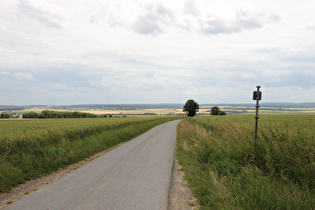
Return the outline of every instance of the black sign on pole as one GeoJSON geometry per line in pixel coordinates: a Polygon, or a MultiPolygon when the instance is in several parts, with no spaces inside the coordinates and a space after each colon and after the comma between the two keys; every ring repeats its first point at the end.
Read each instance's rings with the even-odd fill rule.
{"type": "Polygon", "coordinates": [[[254,91],[253,94],[253,100],[261,100],[262,93],[260,92],[262,91],[254,91]]]}
{"type": "Polygon", "coordinates": [[[262,96],[262,92],[260,90],[261,86],[258,85],[257,87],[256,85],[257,91],[254,91],[253,94],[253,100],[256,100],[256,113],[255,120],[256,118],[255,125],[255,129],[254,142],[254,146],[256,146],[257,133],[258,125],[258,121],[259,117],[258,117],[259,101],[260,101],[262,96]]]}

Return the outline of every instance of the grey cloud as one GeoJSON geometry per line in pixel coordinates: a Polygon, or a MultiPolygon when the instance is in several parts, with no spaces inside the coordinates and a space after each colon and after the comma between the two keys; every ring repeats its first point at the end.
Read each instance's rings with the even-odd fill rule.
{"type": "MultiPolygon", "coordinates": [[[[276,53],[272,56],[275,60],[247,61],[249,60],[239,61],[241,60],[226,59],[224,64],[232,64],[227,67],[217,66],[214,64],[208,65],[206,68],[201,66],[195,67],[192,69],[195,74],[191,76],[190,80],[193,84],[193,86],[200,88],[206,88],[219,87],[223,88],[232,87],[239,87],[251,84],[253,87],[258,84],[268,87],[297,87],[305,89],[311,89],[315,84],[314,59],[303,59],[303,56],[295,55],[290,58],[291,62],[286,59],[289,59],[276,53]]],[[[309,58],[311,58],[310,54],[309,58]]]]}
{"type": "Polygon", "coordinates": [[[92,24],[101,25],[105,23],[112,27],[126,27],[125,23],[124,22],[124,16],[127,16],[123,13],[126,11],[120,9],[119,6],[115,5],[116,6],[112,7],[108,5],[106,6],[108,7],[104,6],[96,5],[99,7],[98,10],[90,14],[89,21],[92,24]]]}
{"type": "Polygon", "coordinates": [[[274,14],[270,14],[268,17],[268,20],[271,22],[280,22],[281,21],[281,17],[278,15],[274,14]]]}
{"type": "Polygon", "coordinates": [[[185,3],[184,8],[184,13],[190,15],[194,16],[196,17],[200,15],[200,12],[197,5],[195,0],[189,0],[185,3]]]}
{"type": "Polygon", "coordinates": [[[260,28],[264,27],[268,23],[276,23],[280,21],[281,17],[273,13],[266,12],[262,12],[254,14],[252,14],[248,11],[244,9],[239,9],[235,14],[235,18],[232,20],[226,20],[218,16],[211,15],[206,17],[205,19],[199,18],[199,20],[201,27],[201,31],[205,34],[215,34],[232,33],[236,33],[241,32],[247,30],[251,30],[260,28]]]}
{"type": "Polygon", "coordinates": [[[7,69],[10,71],[7,71],[0,73],[0,82],[1,96],[0,103],[7,103],[7,100],[12,101],[13,100],[15,104],[19,103],[20,100],[25,101],[29,100],[30,96],[31,95],[35,95],[36,93],[39,89],[36,89],[36,79],[33,75],[29,73],[25,73],[19,70],[20,71],[12,71],[12,69],[7,69]]]}
{"type": "Polygon", "coordinates": [[[123,70],[117,70],[114,72],[107,72],[100,81],[100,85],[112,91],[127,91],[135,93],[152,91],[157,90],[163,89],[157,75],[153,72],[150,71],[142,73],[123,70]]]}
{"type": "Polygon", "coordinates": [[[136,21],[133,25],[133,29],[136,33],[147,34],[151,34],[153,35],[162,33],[162,31],[161,26],[165,25],[169,25],[171,20],[173,19],[173,12],[165,7],[161,4],[149,4],[151,5],[147,5],[145,13],[138,16],[136,21]]]}
{"type": "Polygon", "coordinates": [[[91,16],[89,21],[91,22],[89,23],[94,23],[94,24],[98,22],[98,17],[95,15],[93,15],[91,16]]]}
{"type": "Polygon", "coordinates": [[[240,15],[237,15],[236,19],[232,21],[226,21],[222,19],[219,17],[208,17],[205,21],[201,21],[201,31],[205,34],[216,34],[229,33],[233,33],[240,32],[246,30],[250,30],[263,27],[263,24],[258,18],[249,16],[245,16],[242,14],[238,14],[240,15]]]}
{"type": "Polygon", "coordinates": [[[286,85],[289,84],[291,85],[289,86],[299,86],[303,88],[309,88],[314,87],[315,75],[310,72],[294,72],[287,78],[287,82],[286,85]]]}
{"type": "Polygon", "coordinates": [[[11,69],[0,73],[0,78],[1,100],[8,98],[16,104],[63,104],[63,101],[74,101],[70,103],[84,102],[81,100],[91,103],[94,99],[93,93],[99,97],[98,93],[105,94],[107,90],[105,88],[97,86],[98,77],[106,75],[107,70],[102,69],[102,73],[93,69],[93,74],[91,69],[86,66],[78,65],[59,64],[52,67],[43,65],[36,67],[20,69],[19,70],[11,69]],[[10,96],[6,96],[7,92],[10,96]]]}
{"type": "MultiPolygon", "coordinates": [[[[29,83],[33,82],[33,83],[43,87],[46,86],[54,86],[58,87],[58,84],[66,84],[62,86],[67,86],[72,88],[85,87],[83,88],[93,87],[93,84],[89,81],[96,81],[98,76],[102,76],[106,73],[107,69],[103,70],[103,72],[98,71],[93,69],[93,72],[90,67],[75,63],[67,63],[59,62],[52,65],[49,63],[42,63],[35,66],[21,67],[18,69],[8,69],[7,73],[4,73],[2,78],[9,82],[29,83]]],[[[1,80],[1,73],[0,78],[1,80]]]]}
{"type": "Polygon", "coordinates": [[[4,72],[0,72],[0,80],[2,84],[4,81],[9,81],[12,76],[10,73],[11,72],[6,71],[4,72]]]}
{"type": "Polygon", "coordinates": [[[41,1],[25,0],[21,0],[19,6],[20,10],[26,15],[37,20],[45,25],[52,27],[59,28],[61,28],[65,26],[65,15],[62,10],[62,9],[52,5],[48,5],[48,4],[45,0],[41,1]]]}
{"type": "Polygon", "coordinates": [[[252,51],[252,52],[257,53],[267,54],[274,53],[279,53],[277,52],[281,51],[281,49],[275,48],[257,48],[253,50],[252,51]]]}
{"type": "Polygon", "coordinates": [[[311,24],[313,25],[310,25],[306,28],[309,30],[315,30],[315,24],[311,24]]]}
{"type": "MultiPolygon", "coordinates": [[[[247,30],[251,30],[261,28],[268,24],[279,22],[281,19],[279,15],[269,12],[254,12],[243,9],[239,9],[235,11],[234,19],[227,19],[223,16],[219,14],[217,15],[201,13],[195,0],[188,0],[183,6],[180,12],[168,8],[161,3],[146,4],[141,8],[142,12],[133,17],[136,18],[129,23],[118,15],[110,12],[106,19],[108,24],[113,27],[120,27],[129,28],[135,32],[141,34],[149,34],[154,35],[161,34],[168,28],[174,28],[191,32],[200,32],[207,35],[209,34],[238,33],[247,30]]],[[[91,16],[90,22],[95,23],[100,19],[103,13],[96,16],[91,16]]]]}
{"type": "Polygon", "coordinates": [[[315,57],[315,53],[313,53],[313,55],[311,54],[303,56],[303,54],[301,55],[291,56],[287,57],[286,63],[291,64],[292,67],[297,68],[306,68],[311,70],[314,71],[315,67],[315,63],[314,59],[315,57]]]}
{"type": "Polygon", "coordinates": [[[35,79],[33,75],[31,73],[27,73],[19,72],[17,73],[14,74],[14,75],[18,81],[33,81],[35,79]]]}
{"type": "Polygon", "coordinates": [[[300,87],[306,89],[313,87],[314,87],[314,82],[315,76],[308,72],[302,72],[304,71],[298,72],[292,72],[289,70],[282,70],[284,71],[279,70],[275,70],[274,69],[273,74],[261,74],[260,79],[262,84],[269,87],[300,87]]]}
{"type": "Polygon", "coordinates": [[[169,10],[161,4],[157,4],[156,6],[155,4],[155,9],[157,14],[159,14],[159,16],[164,16],[164,17],[172,19],[173,17],[173,12],[170,10],[169,10]]]}
{"type": "Polygon", "coordinates": [[[153,21],[148,20],[144,18],[139,18],[136,22],[133,27],[134,31],[141,34],[160,34],[162,30],[161,29],[157,23],[153,21]]]}
{"type": "MultiPolygon", "coordinates": [[[[308,50],[307,48],[302,51],[292,52],[289,54],[284,55],[279,58],[280,60],[283,64],[285,69],[289,69],[294,71],[299,72],[305,71],[314,72],[315,66],[315,59],[314,61],[315,55],[314,46],[309,46],[308,50]]],[[[314,80],[315,82],[315,77],[314,80]]]]}

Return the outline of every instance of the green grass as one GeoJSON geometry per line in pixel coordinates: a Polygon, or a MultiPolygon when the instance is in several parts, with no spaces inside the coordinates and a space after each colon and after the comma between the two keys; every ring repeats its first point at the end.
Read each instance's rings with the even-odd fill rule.
{"type": "Polygon", "coordinates": [[[314,157],[315,115],[261,115],[259,121],[258,144],[254,147],[253,139],[254,123],[254,115],[235,115],[233,116],[216,116],[196,117],[182,120],[178,128],[177,157],[184,170],[191,189],[197,198],[201,209],[313,209],[315,205],[315,168],[314,157]]]}
{"type": "Polygon", "coordinates": [[[122,142],[130,140],[157,125],[168,121],[178,119],[175,117],[150,117],[146,118],[110,118],[78,119],[46,119],[24,120],[0,120],[0,192],[8,192],[12,187],[31,179],[50,173],[86,158],[96,153],[112,147],[122,142]]]}

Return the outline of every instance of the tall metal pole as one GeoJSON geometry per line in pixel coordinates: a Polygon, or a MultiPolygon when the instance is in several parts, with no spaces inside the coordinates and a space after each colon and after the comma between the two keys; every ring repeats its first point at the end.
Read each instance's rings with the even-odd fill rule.
{"type": "Polygon", "coordinates": [[[259,100],[261,100],[261,94],[260,90],[261,86],[258,85],[257,87],[256,85],[257,91],[254,92],[254,99],[256,99],[256,104],[255,108],[256,107],[255,126],[254,144],[255,147],[256,145],[257,134],[258,124],[258,118],[259,120],[258,114],[259,104],[259,100]]]}

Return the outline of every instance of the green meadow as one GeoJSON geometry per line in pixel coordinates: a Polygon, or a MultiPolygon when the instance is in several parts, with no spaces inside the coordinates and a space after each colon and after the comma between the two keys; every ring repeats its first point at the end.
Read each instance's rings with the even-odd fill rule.
{"type": "Polygon", "coordinates": [[[159,124],[172,120],[179,119],[175,117],[162,117],[130,118],[89,118],[67,119],[34,119],[12,120],[0,120],[0,192],[8,192],[12,187],[24,182],[53,172],[84,159],[94,154],[110,148],[118,144],[132,139],[159,124]]]}
{"type": "Polygon", "coordinates": [[[182,120],[178,127],[177,158],[182,166],[193,194],[197,198],[200,209],[314,209],[315,203],[315,140],[315,115],[261,115],[258,124],[258,138],[256,146],[254,146],[254,130],[255,122],[254,115],[229,115],[227,116],[199,116],[182,120]]]}

